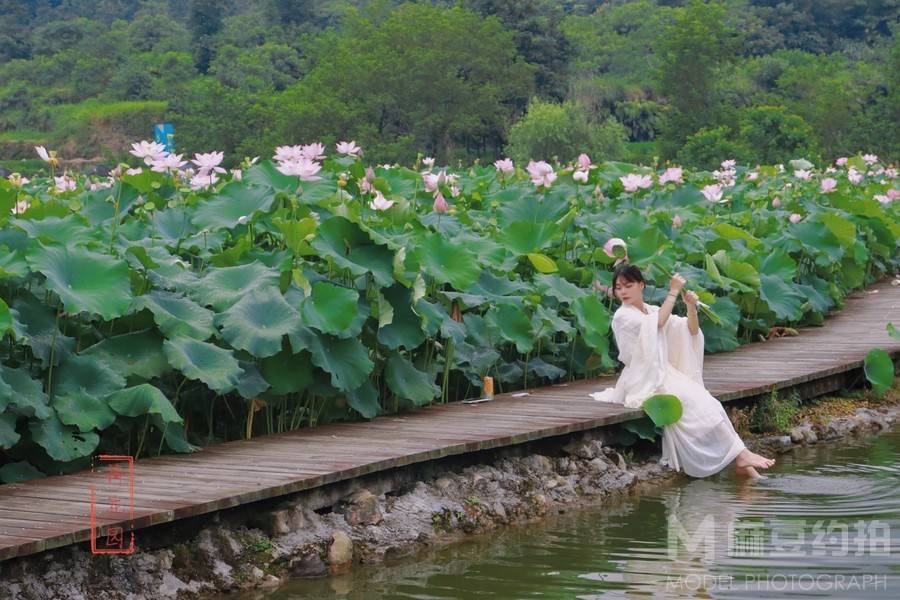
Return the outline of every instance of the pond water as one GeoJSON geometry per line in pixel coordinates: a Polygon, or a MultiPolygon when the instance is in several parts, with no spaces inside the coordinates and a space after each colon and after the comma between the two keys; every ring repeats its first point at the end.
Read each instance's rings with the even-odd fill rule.
{"type": "Polygon", "coordinates": [[[570,511],[541,521],[469,538],[452,546],[391,564],[360,567],[345,575],[314,580],[291,580],[277,590],[222,597],[241,600],[406,599],[588,599],[644,597],[673,598],[783,598],[787,597],[900,598],[900,428],[868,439],[840,441],[798,449],[781,457],[767,479],[753,483],[735,478],[730,470],[704,480],[684,479],[617,504],[570,511]]]}

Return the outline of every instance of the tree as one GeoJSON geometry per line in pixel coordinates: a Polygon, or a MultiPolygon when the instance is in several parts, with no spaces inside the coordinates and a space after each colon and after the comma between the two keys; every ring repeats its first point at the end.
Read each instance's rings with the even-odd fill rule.
{"type": "Polygon", "coordinates": [[[193,42],[196,66],[201,73],[206,73],[213,56],[212,37],[221,29],[224,6],[224,0],[190,0],[188,7],[188,27],[191,33],[193,42]]]}
{"type": "Polygon", "coordinates": [[[752,150],[754,161],[763,164],[773,164],[784,163],[795,158],[816,159],[818,152],[813,130],[799,115],[790,114],[784,106],[757,106],[741,110],[739,125],[739,136],[740,144],[752,150]]]}

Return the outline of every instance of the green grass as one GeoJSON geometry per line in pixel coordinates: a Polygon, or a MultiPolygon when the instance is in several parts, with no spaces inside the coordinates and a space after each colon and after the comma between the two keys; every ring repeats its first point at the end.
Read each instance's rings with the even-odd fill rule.
{"type": "Polygon", "coordinates": [[[626,143],[626,151],[627,149],[626,161],[646,165],[652,164],[654,156],[658,156],[659,152],[655,141],[645,141],[641,142],[630,142],[626,143]]]}
{"type": "Polygon", "coordinates": [[[48,138],[49,133],[35,130],[14,130],[10,131],[0,132],[0,141],[34,141],[39,142],[48,138]]]}
{"type": "Polygon", "coordinates": [[[0,160],[0,166],[12,172],[18,172],[25,175],[29,175],[38,172],[46,166],[41,159],[19,159],[17,160],[0,160]]]}

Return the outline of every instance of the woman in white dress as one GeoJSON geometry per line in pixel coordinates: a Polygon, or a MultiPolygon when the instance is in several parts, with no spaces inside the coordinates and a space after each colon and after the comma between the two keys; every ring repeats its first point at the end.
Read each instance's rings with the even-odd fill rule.
{"type": "Polygon", "coordinates": [[[693,292],[683,293],[685,279],[677,273],[671,279],[669,292],[661,307],[643,302],[644,280],[638,267],[626,263],[618,266],[613,274],[613,293],[623,303],[613,316],[612,327],[619,352],[619,359],[625,366],[615,386],[590,395],[597,400],[620,403],[630,408],[639,408],[646,399],[655,394],[672,394],[679,398],[684,409],[679,422],[663,427],[662,462],[693,477],[704,477],[717,473],[734,460],[738,474],[759,478],[758,468],[769,468],[775,461],[749,451],[736,432],[720,402],[706,390],[702,377],[704,338],[698,324],[697,307],[698,296],[693,292]],[[687,306],[687,318],[671,314],[679,292],[687,306]]]}

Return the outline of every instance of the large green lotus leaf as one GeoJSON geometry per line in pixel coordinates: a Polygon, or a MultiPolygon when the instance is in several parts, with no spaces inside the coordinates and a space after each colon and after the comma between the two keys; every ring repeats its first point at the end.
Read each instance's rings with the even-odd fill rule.
{"type": "Polygon", "coordinates": [[[83,204],[80,212],[94,227],[102,225],[105,221],[110,221],[116,217],[116,208],[114,203],[117,198],[119,202],[118,217],[120,223],[128,216],[128,212],[135,204],[140,195],[137,191],[129,186],[123,186],[118,182],[114,187],[92,191],[84,191],[80,197],[83,204]]]}
{"type": "Polygon", "coordinates": [[[505,199],[500,205],[498,211],[498,221],[502,230],[517,222],[552,223],[562,218],[570,209],[567,194],[553,190],[549,192],[542,198],[534,193],[532,189],[522,188],[512,195],[507,195],[505,199]]]}
{"type": "Polygon", "coordinates": [[[64,424],[75,426],[82,432],[87,432],[95,430],[101,431],[114,423],[116,416],[109,406],[105,399],[82,391],[78,391],[61,396],[56,396],[53,400],[53,406],[59,418],[64,424]]]}
{"type": "Polygon", "coordinates": [[[839,279],[844,285],[845,289],[851,290],[862,287],[864,283],[866,274],[864,265],[849,257],[845,257],[840,263],[837,275],[839,279]]]}
{"type": "Polygon", "coordinates": [[[189,337],[203,341],[209,339],[215,332],[213,321],[214,313],[187,298],[175,293],[160,291],[154,291],[148,294],[135,298],[135,307],[139,309],[148,309],[153,313],[154,319],[160,330],[169,338],[181,336],[189,337]]]}
{"type": "Polygon", "coordinates": [[[754,249],[761,244],[760,240],[744,230],[736,226],[729,223],[719,223],[713,227],[714,231],[727,240],[735,240],[739,239],[744,240],[748,248],[754,249]]]}
{"type": "Polygon", "coordinates": [[[672,260],[672,253],[669,249],[671,242],[661,231],[654,227],[645,227],[637,237],[628,241],[627,253],[630,263],[640,266],[655,262],[665,265],[672,260]]]}
{"type": "Polygon", "coordinates": [[[118,373],[127,376],[137,376],[148,380],[168,372],[170,368],[162,349],[163,339],[155,330],[147,329],[137,332],[110,337],[105,339],[83,351],[82,356],[95,356],[101,358],[118,373]]]}
{"type": "Polygon", "coordinates": [[[728,351],[736,348],[740,345],[737,339],[737,331],[741,316],[740,308],[728,297],[718,297],[711,308],[722,321],[718,324],[709,320],[702,311],[699,313],[703,329],[705,350],[711,352],[728,351]]]}
{"type": "Polygon", "coordinates": [[[300,324],[300,318],[296,311],[287,303],[277,287],[269,286],[256,289],[245,295],[223,313],[215,317],[216,324],[222,327],[222,336],[233,348],[245,350],[259,359],[277,354],[281,348],[283,336],[295,330],[300,324]]]}
{"type": "Polygon", "coordinates": [[[172,450],[179,453],[192,453],[200,450],[200,447],[191,444],[185,439],[183,426],[175,422],[168,422],[164,421],[161,415],[157,413],[150,414],[150,421],[162,434],[167,446],[172,450]]]}
{"type": "Polygon", "coordinates": [[[658,434],[657,427],[650,418],[635,419],[637,420],[628,421],[623,424],[623,428],[641,438],[652,442],[657,440],[659,436],[658,434]]]}
{"type": "Polygon", "coordinates": [[[45,419],[52,414],[48,401],[48,395],[44,393],[41,381],[32,378],[31,374],[24,368],[14,369],[4,365],[0,365],[0,412],[9,406],[18,415],[30,418],[45,419]]]}
{"type": "Polygon", "coordinates": [[[890,356],[884,350],[876,348],[869,351],[866,356],[864,362],[864,372],[868,380],[873,386],[874,391],[878,394],[882,393],[893,385],[894,373],[894,365],[890,356]]]}
{"type": "Polygon", "coordinates": [[[185,207],[176,207],[163,210],[154,211],[151,218],[152,222],[157,234],[168,244],[173,245],[177,245],[184,239],[195,233],[198,229],[190,222],[191,215],[185,207]]]}
{"type": "Polygon", "coordinates": [[[129,269],[124,261],[79,247],[46,247],[38,244],[28,253],[27,258],[32,270],[42,273],[47,278],[47,287],[57,293],[63,301],[66,311],[70,313],[86,312],[96,314],[108,320],[124,315],[130,306],[132,299],[129,269]]]}
{"type": "Polygon", "coordinates": [[[428,373],[420,371],[406,358],[396,353],[392,353],[387,362],[385,369],[385,378],[391,390],[400,398],[412,401],[415,405],[420,406],[427,404],[440,393],[440,388],[434,383],[433,378],[428,373]]]}
{"type": "Polygon", "coordinates": [[[777,277],[789,282],[797,275],[797,264],[785,251],[779,248],[772,248],[765,257],[760,267],[760,273],[777,277]]]}
{"type": "Polygon", "coordinates": [[[266,160],[252,166],[243,174],[242,181],[251,184],[270,187],[276,191],[291,192],[296,191],[298,184],[298,178],[295,176],[289,176],[278,171],[274,163],[270,160],[266,160]]]}
{"type": "Polygon", "coordinates": [[[806,299],[799,292],[795,286],[777,277],[765,274],[760,276],[761,281],[760,296],[768,305],[778,318],[794,321],[799,319],[802,314],[801,308],[806,299]]]}
{"type": "Polygon", "coordinates": [[[173,423],[182,423],[183,419],[165,395],[156,387],[150,384],[145,383],[139,385],[120,390],[109,395],[106,399],[110,408],[120,415],[131,417],[137,417],[157,413],[164,422],[173,423]]]}
{"type": "Polygon", "coordinates": [[[25,259],[25,250],[11,249],[0,243],[0,280],[5,279],[15,279],[24,277],[28,275],[29,271],[27,263],[25,259]]]}
{"type": "Polygon", "coordinates": [[[310,217],[297,220],[277,218],[273,219],[273,223],[283,235],[284,243],[295,255],[302,256],[315,253],[309,244],[315,235],[318,224],[314,218],[310,217]]]}
{"type": "Polygon", "coordinates": [[[239,360],[239,364],[243,372],[239,378],[239,382],[236,388],[239,394],[244,398],[249,400],[257,397],[271,387],[269,383],[264,379],[256,363],[239,360]]]}
{"type": "Polygon", "coordinates": [[[264,287],[278,287],[280,275],[275,269],[271,269],[256,261],[239,266],[211,269],[206,276],[195,285],[191,291],[191,297],[199,303],[213,307],[217,311],[223,311],[235,303],[252,290],[264,287]]]}
{"type": "Polygon", "coordinates": [[[333,387],[346,393],[358,388],[364,383],[374,367],[374,363],[370,360],[367,349],[357,338],[349,338],[343,339],[323,334],[319,335],[311,330],[302,328],[291,335],[291,344],[294,350],[298,352],[302,349],[309,350],[313,364],[329,374],[333,387]]]}
{"type": "Polygon", "coordinates": [[[826,255],[830,262],[838,262],[844,257],[844,251],[838,239],[827,228],[823,227],[818,223],[807,221],[803,221],[792,226],[788,231],[794,235],[805,246],[810,247],[826,255]]]}
{"type": "Polygon", "coordinates": [[[311,245],[325,257],[329,257],[338,269],[348,269],[355,277],[370,272],[379,286],[386,287],[393,283],[393,254],[387,247],[374,244],[369,236],[357,225],[342,217],[333,217],[326,220],[319,226],[318,233],[311,245]]]}
{"type": "Polygon", "coordinates": [[[13,447],[19,440],[21,436],[16,430],[16,425],[17,415],[13,413],[9,412],[4,413],[0,411],[0,449],[8,449],[13,447]]]}
{"type": "Polygon", "coordinates": [[[560,379],[565,376],[566,371],[539,358],[535,357],[528,361],[528,371],[533,373],[539,377],[546,378],[552,380],[560,379]]]}
{"type": "Polygon", "coordinates": [[[587,295],[587,292],[581,288],[573,284],[557,274],[548,275],[544,274],[536,274],[533,279],[534,285],[542,294],[556,298],[560,302],[568,304],[583,296],[587,295]]]}
{"type": "Polygon", "coordinates": [[[851,221],[839,215],[832,213],[821,213],[816,216],[844,247],[848,247],[853,245],[857,238],[856,225],[851,221]]]}
{"type": "Polygon", "coordinates": [[[425,334],[422,329],[420,318],[412,309],[412,291],[400,284],[396,284],[382,291],[383,295],[390,304],[393,310],[393,318],[390,324],[383,326],[378,332],[378,341],[392,350],[396,350],[402,347],[411,350],[419,346],[425,339],[425,334]]]}
{"type": "Polygon", "coordinates": [[[660,394],[649,397],[641,406],[657,427],[662,427],[676,423],[681,417],[683,413],[683,408],[680,400],[676,395],[660,394]]]}
{"type": "Polygon", "coordinates": [[[610,323],[610,315],[608,309],[598,297],[591,295],[579,298],[572,303],[571,308],[577,320],[578,328],[582,334],[586,343],[596,351],[602,354],[608,350],[608,335],[610,323]]]}
{"type": "Polygon", "coordinates": [[[460,343],[464,341],[467,335],[465,323],[456,322],[452,319],[447,311],[440,304],[427,302],[424,298],[420,298],[415,306],[415,311],[419,314],[421,325],[426,336],[436,336],[438,332],[445,338],[453,339],[455,343],[460,343]]]}
{"type": "Polygon", "coordinates": [[[62,218],[50,216],[40,220],[18,219],[12,220],[15,225],[28,233],[30,238],[47,245],[71,247],[85,243],[95,238],[96,229],[91,228],[80,215],[70,214],[62,218]]]}
{"type": "Polygon", "coordinates": [[[518,254],[527,254],[536,253],[548,245],[562,230],[553,222],[518,221],[503,227],[499,241],[508,249],[518,254]]]}
{"type": "Polygon", "coordinates": [[[90,394],[101,396],[126,386],[125,377],[102,356],[80,355],[73,354],[65,357],[61,362],[58,370],[53,371],[52,390],[53,395],[67,395],[83,391],[90,394]]]}
{"type": "Polygon", "coordinates": [[[0,340],[6,333],[10,333],[15,338],[18,334],[15,332],[23,330],[23,326],[17,322],[11,310],[5,301],[0,297],[0,340]]]}
{"type": "Polygon", "coordinates": [[[371,380],[367,380],[360,388],[347,393],[347,403],[362,416],[367,419],[371,419],[377,416],[381,411],[381,407],[378,401],[378,391],[371,380]]]}
{"type": "Polygon", "coordinates": [[[26,461],[6,463],[3,467],[0,467],[0,481],[7,483],[15,483],[43,477],[46,475],[35,468],[26,461]]]}
{"type": "Polygon", "coordinates": [[[449,241],[436,234],[432,234],[423,241],[417,253],[420,262],[425,271],[433,277],[440,283],[450,283],[456,290],[465,291],[477,280],[480,272],[476,257],[466,246],[449,241]]]}
{"type": "Polygon", "coordinates": [[[340,334],[352,325],[357,317],[358,310],[359,294],[357,290],[341,286],[325,281],[318,281],[312,285],[310,296],[302,300],[300,306],[300,313],[303,319],[303,324],[326,333],[340,334]]]}
{"type": "Polygon", "coordinates": [[[715,262],[723,273],[731,279],[744,284],[753,288],[758,288],[760,284],[760,274],[752,264],[734,259],[722,250],[719,250],[714,256],[715,262]]]}
{"type": "Polygon", "coordinates": [[[271,387],[272,393],[281,396],[304,390],[312,384],[313,378],[313,368],[309,352],[301,351],[295,354],[289,350],[285,349],[272,356],[263,359],[260,363],[260,370],[263,377],[271,387]]]}
{"type": "Polygon", "coordinates": [[[566,336],[573,331],[572,325],[565,319],[560,316],[557,311],[544,305],[537,305],[535,309],[535,313],[533,317],[533,323],[532,327],[541,334],[545,336],[554,333],[564,333],[566,336]]]}
{"type": "Polygon", "coordinates": [[[506,340],[514,343],[518,351],[524,354],[530,352],[534,345],[535,338],[530,319],[521,308],[506,304],[489,311],[486,320],[497,327],[502,337],[506,340]]]}
{"type": "Polygon", "coordinates": [[[201,381],[214,391],[220,394],[228,393],[237,386],[242,371],[232,352],[219,347],[212,344],[185,337],[178,337],[164,342],[164,351],[170,364],[181,371],[188,378],[201,381]]]}
{"type": "Polygon", "coordinates": [[[212,199],[201,201],[197,206],[191,219],[192,223],[201,229],[212,231],[219,229],[231,229],[238,225],[238,221],[243,217],[251,218],[257,211],[266,212],[270,209],[275,197],[275,193],[270,188],[253,185],[243,182],[229,182],[212,199]]]}
{"type": "Polygon", "coordinates": [[[29,428],[33,440],[42,447],[52,459],[62,462],[69,462],[76,459],[88,456],[96,449],[99,443],[99,436],[93,432],[81,433],[74,427],[63,424],[55,414],[48,419],[29,422],[29,428]]]}
{"type": "Polygon", "coordinates": [[[834,305],[833,299],[825,292],[811,285],[801,284],[793,284],[797,289],[809,302],[813,310],[824,316],[834,305]]]}

